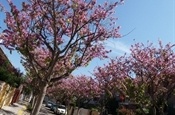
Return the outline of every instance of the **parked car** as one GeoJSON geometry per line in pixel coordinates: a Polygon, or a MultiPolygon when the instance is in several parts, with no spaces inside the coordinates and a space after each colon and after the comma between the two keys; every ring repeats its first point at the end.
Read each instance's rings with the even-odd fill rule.
{"type": "Polygon", "coordinates": [[[54,103],[55,105],[55,103],[51,101],[47,101],[46,103],[46,107],[47,107],[51,108],[54,103]]]}
{"type": "Polygon", "coordinates": [[[60,104],[52,104],[52,107],[51,105],[50,110],[54,112],[55,113],[59,105],[60,104]]]}
{"type": "Polygon", "coordinates": [[[55,114],[60,115],[67,115],[67,113],[65,105],[58,105],[57,109],[54,111],[55,114]]]}

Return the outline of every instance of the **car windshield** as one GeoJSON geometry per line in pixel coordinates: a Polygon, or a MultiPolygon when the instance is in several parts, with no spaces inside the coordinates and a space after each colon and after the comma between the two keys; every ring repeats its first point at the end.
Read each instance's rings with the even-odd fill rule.
{"type": "Polygon", "coordinates": [[[51,101],[47,101],[49,102],[48,103],[53,104],[55,103],[51,101]]]}
{"type": "Polygon", "coordinates": [[[65,109],[67,108],[63,105],[59,105],[58,108],[65,109]]]}
{"type": "Polygon", "coordinates": [[[52,104],[52,106],[59,106],[56,104],[52,104]]]}

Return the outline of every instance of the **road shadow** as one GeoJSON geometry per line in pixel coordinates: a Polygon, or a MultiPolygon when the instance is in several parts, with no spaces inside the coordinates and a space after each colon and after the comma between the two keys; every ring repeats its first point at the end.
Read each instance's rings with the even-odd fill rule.
{"type": "Polygon", "coordinates": [[[0,115],[17,115],[12,112],[7,110],[6,110],[0,109],[0,115]]]}
{"type": "Polygon", "coordinates": [[[39,115],[55,115],[53,111],[50,110],[50,108],[42,106],[41,111],[40,109],[39,115]]]}
{"type": "Polygon", "coordinates": [[[12,105],[9,106],[13,107],[18,107],[18,105],[12,104],[12,105]]]}
{"type": "Polygon", "coordinates": [[[29,104],[29,102],[25,101],[21,101],[17,103],[23,106],[28,106],[29,104]]]}

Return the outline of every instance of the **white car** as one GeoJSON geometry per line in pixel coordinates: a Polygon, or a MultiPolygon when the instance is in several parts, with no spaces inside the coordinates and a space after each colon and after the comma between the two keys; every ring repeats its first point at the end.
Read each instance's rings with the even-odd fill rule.
{"type": "Polygon", "coordinates": [[[66,115],[67,114],[66,107],[63,105],[59,105],[56,112],[58,115],[66,115]]]}

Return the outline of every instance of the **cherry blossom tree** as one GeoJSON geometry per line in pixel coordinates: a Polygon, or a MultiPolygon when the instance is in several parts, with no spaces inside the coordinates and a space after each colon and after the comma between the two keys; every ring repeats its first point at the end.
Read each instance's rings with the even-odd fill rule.
{"type": "Polygon", "coordinates": [[[102,90],[106,94],[110,97],[114,96],[117,91],[122,94],[126,97],[129,102],[137,104],[139,108],[139,113],[144,114],[149,113],[155,115],[159,115],[157,114],[163,115],[165,107],[169,98],[173,95],[175,86],[175,76],[174,78],[175,72],[175,54],[173,49],[175,45],[169,44],[163,45],[160,41],[157,47],[150,43],[146,45],[139,43],[132,45],[131,50],[131,54],[128,56],[120,57],[112,60],[107,64],[103,67],[99,67],[96,69],[94,74],[99,83],[102,90]]]}
{"type": "Polygon", "coordinates": [[[150,104],[149,103],[150,111],[152,108],[152,114],[154,115],[159,114],[163,115],[164,113],[164,106],[166,105],[167,101],[172,95],[174,91],[175,85],[175,54],[173,49],[175,45],[170,44],[162,45],[161,40],[159,43],[159,47],[155,47],[152,43],[148,43],[148,45],[140,44],[139,43],[132,46],[131,51],[131,58],[130,56],[131,64],[131,68],[135,75],[135,83],[139,86],[144,86],[144,92],[147,97],[148,97],[150,104]]]}
{"type": "Polygon", "coordinates": [[[5,21],[4,21],[7,27],[0,35],[0,39],[3,45],[10,50],[16,50],[22,55],[23,59],[23,63],[27,70],[31,70],[34,71],[34,75],[39,79],[39,83],[41,88],[35,108],[33,110],[32,114],[37,115],[39,111],[46,92],[48,86],[51,81],[59,80],[64,77],[66,77],[74,70],[78,67],[86,65],[91,60],[96,57],[104,58],[106,53],[108,53],[103,46],[103,41],[111,37],[116,38],[120,38],[119,27],[115,25],[117,18],[113,18],[113,14],[115,7],[123,2],[123,0],[113,3],[109,4],[106,2],[100,5],[97,4],[96,0],[54,0],[28,0],[28,2],[22,2],[22,9],[15,6],[11,0],[7,0],[11,9],[10,11],[3,9],[6,15],[5,21]]]}
{"type": "Polygon", "coordinates": [[[56,85],[56,84],[48,88],[47,93],[51,96],[55,98],[56,100],[60,101],[60,102],[64,100],[69,106],[69,103],[75,103],[75,101],[78,101],[77,102],[83,99],[93,99],[95,97],[99,97],[101,94],[101,89],[99,88],[99,84],[93,79],[90,77],[82,75],[82,76],[73,77],[61,80],[59,84],[56,85]],[[77,98],[75,99],[77,100],[73,100],[73,99],[77,98]]]}
{"type": "MultiPolygon", "coordinates": [[[[129,77],[129,72],[130,70],[127,65],[128,65],[128,59],[127,61],[126,56],[122,56],[114,59],[110,59],[112,60],[107,64],[102,67],[98,67],[98,68],[94,70],[95,79],[98,81],[100,86],[99,86],[103,93],[103,98],[101,104],[101,111],[103,111],[105,107],[106,108],[107,108],[111,115],[112,114],[117,114],[116,111],[118,102],[116,102],[116,97],[125,96],[125,91],[127,90],[124,83],[124,80],[129,77]],[[113,106],[111,103],[111,99],[114,103],[115,102],[113,106]]],[[[120,100],[121,99],[117,100],[120,101],[120,100]]]]}
{"type": "Polygon", "coordinates": [[[122,83],[123,79],[124,79],[130,75],[128,75],[130,70],[131,69],[128,69],[126,65],[127,65],[128,61],[127,61],[125,56],[120,56],[122,57],[118,57],[114,59],[110,59],[112,60],[107,64],[102,67],[98,67],[98,68],[94,70],[94,74],[96,78],[100,85],[101,90],[103,90],[105,92],[111,97],[115,96],[116,91],[118,91],[122,93],[122,83]]]}
{"type": "Polygon", "coordinates": [[[133,75],[134,75],[134,71],[133,73],[131,66],[131,62],[130,58],[127,57],[129,56],[120,56],[122,57],[117,57],[114,59],[110,60],[110,62],[102,67],[98,67],[95,71],[95,74],[96,78],[100,85],[101,90],[102,90],[105,95],[103,106],[106,106],[108,112],[110,112],[110,114],[117,114],[116,111],[118,109],[119,105],[116,104],[120,102],[125,100],[131,103],[135,106],[136,104],[138,105],[141,112],[138,112],[142,114],[145,113],[141,105],[142,105],[148,102],[147,97],[144,92],[145,92],[145,84],[141,85],[137,84],[136,80],[133,75]],[[111,100],[115,101],[117,96],[119,97],[119,99],[113,106],[111,100]]]}
{"type": "MultiPolygon", "coordinates": [[[[98,108],[98,105],[96,104],[93,105],[89,102],[95,99],[100,97],[101,95],[101,89],[99,88],[99,84],[95,80],[90,77],[82,75],[83,76],[72,77],[59,81],[60,83],[56,85],[54,85],[48,88],[47,93],[48,95],[56,100],[57,100],[58,103],[66,104],[69,111],[69,108],[72,108],[72,105],[78,107],[78,108],[82,107],[88,109],[86,108],[90,109],[95,107],[98,108]]],[[[68,112],[70,113],[69,114],[73,115],[73,110],[68,112]]]]}
{"type": "Polygon", "coordinates": [[[50,86],[49,87],[47,90],[47,95],[55,100],[56,100],[57,103],[61,103],[66,102],[66,105],[70,105],[68,104],[73,101],[74,92],[73,88],[75,87],[72,87],[77,85],[75,84],[74,83],[74,79],[72,78],[66,78],[68,79],[63,79],[58,82],[60,83],[56,82],[50,86]]]}

